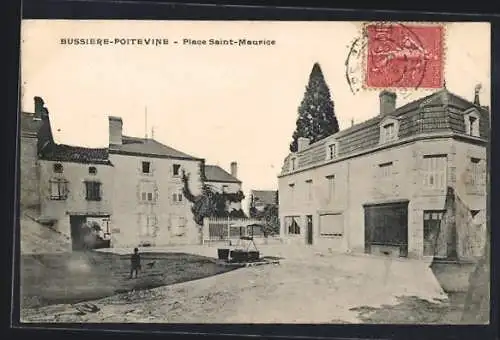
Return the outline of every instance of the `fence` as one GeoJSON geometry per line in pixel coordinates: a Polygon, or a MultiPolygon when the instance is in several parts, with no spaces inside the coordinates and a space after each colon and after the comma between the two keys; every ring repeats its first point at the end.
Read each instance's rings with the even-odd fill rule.
{"type": "Polygon", "coordinates": [[[252,236],[256,238],[263,238],[264,236],[263,230],[259,227],[249,227],[253,224],[262,224],[262,221],[257,219],[241,218],[205,218],[202,233],[202,237],[203,243],[221,241],[237,240],[242,236],[252,236]]]}

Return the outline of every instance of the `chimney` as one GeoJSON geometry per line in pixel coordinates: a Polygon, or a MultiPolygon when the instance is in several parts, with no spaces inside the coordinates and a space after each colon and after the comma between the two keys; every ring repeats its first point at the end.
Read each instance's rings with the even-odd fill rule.
{"type": "Polygon", "coordinates": [[[298,149],[297,151],[299,152],[305,149],[310,144],[310,140],[308,138],[304,137],[299,137],[298,140],[298,149]]]}
{"type": "Polygon", "coordinates": [[[396,107],[396,93],[385,90],[384,90],[379,93],[380,104],[380,115],[383,115],[388,114],[394,111],[396,107]]]}
{"type": "Polygon", "coordinates": [[[237,162],[233,162],[235,161],[231,162],[230,167],[231,175],[235,178],[237,178],[237,162]]]}
{"type": "Polygon", "coordinates": [[[122,125],[123,127],[122,119],[119,117],[109,116],[109,144],[120,145],[122,144],[122,125]]]}
{"type": "Polygon", "coordinates": [[[39,117],[43,117],[42,116],[44,112],[44,102],[42,98],[37,96],[35,97],[34,98],[34,110],[35,116],[39,117]]]}
{"type": "Polygon", "coordinates": [[[481,84],[477,84],[475,87],[474,104],[478,106],[480,106],[480,103],[479,94],[481,90],[482,86],[481,84]]]}

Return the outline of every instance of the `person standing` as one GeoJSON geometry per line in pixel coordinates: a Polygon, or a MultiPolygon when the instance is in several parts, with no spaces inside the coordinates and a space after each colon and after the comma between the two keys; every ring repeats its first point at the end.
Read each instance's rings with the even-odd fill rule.
{"type": "Polygon", "coordinates": [[[131,266],[129,279],[133,278],[134,274],[136,279],[138,277],[138,273],[141,268],[141,261],[139,252],[138,248],[134,248],[134,252],[131,257],[131,266]]]}

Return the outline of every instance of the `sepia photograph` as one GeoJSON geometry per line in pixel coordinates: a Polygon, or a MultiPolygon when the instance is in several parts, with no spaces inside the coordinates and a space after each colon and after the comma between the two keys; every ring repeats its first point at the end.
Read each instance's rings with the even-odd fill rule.
{"type": "Polygon", "coordinates": [[[491,28],[488,22],[268,21],[26,20],[21,21],[19,135],[19,195],[18,238],[14,240],[19,256],[20,324],[53,323],[330,324],[377,324],[446,325],[490,323],[490,186],[491,28]]]}

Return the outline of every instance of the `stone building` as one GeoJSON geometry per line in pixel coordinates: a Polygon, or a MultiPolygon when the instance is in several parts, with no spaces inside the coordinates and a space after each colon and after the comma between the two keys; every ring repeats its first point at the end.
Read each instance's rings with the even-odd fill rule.
{"type": "Polygon", "coordinates": [[[200,170],[204,165],[204,159],[191,156],[163,144],[153,139],[124,136],[122,132],[123,123],[120,117],[109,117],[109,157],[114,166],[113,208],[115,213],[112,218],[112,245],[118,247],[123,246],[180,244],[199,243],[199,231],[192,217],[191,208],[191,203],[184,198],[182,191],[183,186],[182,177],[183,171],[189,174],[190,188],[196,193],[202,186],[200,170]]]}
{"type": "Polygon", "coordinates": [[[480,105],[478,96],[471,102],[444,89],[400,107],[396,107],[396,93],[385,91],[380,92],[380,110],[376,116],[310,145],[308,139],[300,138],[298,151],[287,156],[279,177],[281,236],[289,243],[307,244],[343,251],[392,254],[396,256],[422,257],[436,255],[436,235],[446,233],[443,255],[457,248],[456,230],[468,226],[459,226],[447,207],[450,194],[466,208],[468,218],[486,214],[486,161],[490,127],[489,108],[480,105]]]}
{"type": "MultiPolygon", "coordinates": [[[[218,165],[205,165],[205,183],[211,187],[217,192],[236,193],[242,190],[242,183],[237,177],[237,162],[231,162],[230,167],[231,169],[229,173],[218,165]]],[[[227,207],[227,211],[230,212],[234,210],[238,211],[242,209],[241,202],[228,202],[227,207]]]]}
{"type": "MultiPolygon", "coordinates": [[[[109,237],[109,219],[112,214],[113,167],[108,158],[108,152],[106,148],[85,148],[59,144],[54,142],[50,121],[49,113],[40,97],[35,97],[35,113],[22,112],[20,119],[21,134],[20,147],[20,215],[21,238],[38,228],[46,232],[47,237],[59,238],[56,233],[64,236],[67,244],[67,249],[79,249],[83,247],[83,236],[80,232],[83,224],[92,221],[99,225],[104,238],[109,237]],[[48,229],[54,233],[47,233],[48,229]]],[[[48,240],[37,240],[36,242],[48,240]]]]}
{"type": "Polygon", "coordinates": [[[150,138],[141,138],[122,135],[123,123],[121,117],[109,117],[109,146],[105,148],[88,148],[58,144],[54,140],[48,111],[40,97],[35,97],[35,112],[20,112],[20,221],[22,252],[46,252],[76,250],[82,248],[83,237],[81,231],[83,225],[98,224],[101,228],[101,236],[110,241],[111,247],[131,247],[146,245],[200,244],[201,233],[193,218],[192,203],[186,200],[183,193],[182,173],[189,174],[189,187],[194,195],[199,194],[205,177],[207,182],[229,192],[236,192],[241,189],[241,182],[236,177],[236,162],[231,165],[233,176],[219,167],[205,165],[204,159],[191,156],[150,138]]]}

